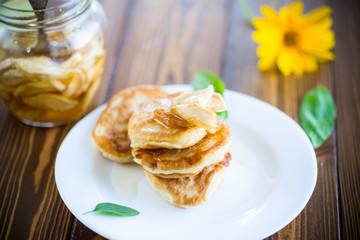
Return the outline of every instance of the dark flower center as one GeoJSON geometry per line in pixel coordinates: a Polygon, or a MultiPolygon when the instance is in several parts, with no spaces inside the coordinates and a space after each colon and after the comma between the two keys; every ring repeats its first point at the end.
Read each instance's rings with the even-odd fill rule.
{"type": "Polygon", "coordinates": [[[289,31],[285,33],[284,37],[284,41],[285,45],[289,46],[293,46],[296,45],[297,41],[297,37],[298,37],[296,32],[292,31],[289,31]]]}

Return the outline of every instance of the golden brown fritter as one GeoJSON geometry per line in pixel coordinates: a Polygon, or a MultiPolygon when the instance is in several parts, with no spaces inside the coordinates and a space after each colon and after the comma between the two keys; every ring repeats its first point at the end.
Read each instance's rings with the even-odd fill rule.
{"type": "Polygon", "coordinates": [[[139,164],[142,165],[145,170],[159,176],[171,178],[176,177],[181,177],[194,175],[200,172],[205,167],[221,161],[224,157],[225,153],[229,152],[231,145],[231,138],[229,126],[225,123],[221,123],[221,128],[213,134],[208,134],[196,144],[188,148],[182,149],[133,149],[134,161],[139,164]]]}
{"type": "Polygon", "coordinates": [[[128,121],[133,112],[139,109],[141,105],[155,98],[168,96],[168,93],[160,88],[153,86],[139,86],[137,87],[128,88],[118,93],[109,101],[105,110],[101,114],[92,133],[94,143],[98,150],[107,158],[116,162],[124,163],[125,162],[132,162],[133,157],[131,153],[130,140],[128,136],[128,121]]]}
{"type": "Polygon", "coordinates": [[[204,168],[200,173],[194,176],[181,178],[163,178],[151,173],[145,171],[145,175],[149,182],[153,187],[161,196],[164,200],[172,204],[182,208],[188,208],[193,207],[200,204],[209,199],[209,198],[221,184],[223,180],[223,175],[227,166],[228,166],[231,159],[230,153],[227,153],[222,161],[204,168]]]}

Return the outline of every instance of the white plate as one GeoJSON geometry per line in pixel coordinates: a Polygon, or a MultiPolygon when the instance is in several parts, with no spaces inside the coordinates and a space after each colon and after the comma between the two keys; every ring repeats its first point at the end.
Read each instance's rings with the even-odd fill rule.
{"type": "MultiPolygon", "coordinates": [[[[304,132],[291,118],[272,106],[254,98],[232,91],[226,91],[225,96],[229,111],[228,123],[230,124],[233,141],[231,164],[227,170],[223,184],[207,202],[191,209],[180,209],[165,202],[146,180],[140,166],[117,164],[102,157],[92,145],[91,132],[104,106],[100,107],[81,120],[69,133],[59,149],[55,166],[55,176],[57,187],[64,202],[77,219],[94,231],[107,238],[114,239],[255,239],[262,239],[278,231],[288,224],[302,211],[309,199],[316,184],[317,168],[315,153],[310,142],[304,132]],[[137,216],[125,218],[95,214],[82,214],[91,210],[100,202],[111,202],[135,208],[141,213],[137,216]],[[126,180],[130,173],[131,177],[126,180]]],[[[190,86],[178,85],[164,87],[169,91],[191,90],[190,86]]]]}

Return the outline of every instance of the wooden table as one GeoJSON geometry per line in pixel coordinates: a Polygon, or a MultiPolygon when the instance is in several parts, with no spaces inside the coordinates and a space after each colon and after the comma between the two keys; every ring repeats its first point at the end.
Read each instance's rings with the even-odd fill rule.
{"type": "MultiPolygon", "coordinates": [[[[246,22],[236,0],[107,0],[101,1],[108,16],[108,55],[103,83],[94,104],[93,108],[109,100],[112,95],[125,87],[144,83],[167,84],[189,83],[197,70],[206,69],[218,74],[225,80],[228,88],[256,97],[277,107],[298,122],[298,109],[305,92],[319,84],[329,88],[336,102],[338,114],[334,133],[327,142],[316,151],[318,167],[317,185],[311,198],[304,210],[285,228],[273,235],[269,239],[360,239],[360,60],[360,6],[356,0],[333,0],[305,1],[305,11],[327,4],[333,8],[334,29],[336,37],[335,61],[321,65],[318,72],[297,77],[285,77],[276,71],[265,74],[256,69],[257,58],[255,53],[257,45],[252,41],[251,35],[253,30],[246,22]]],[[[31,127],[23,124],[10,115],[2,99],[0,105],[0,239],[101,239],[101,237],[85,227],[69,212],[59,195],[55,184],[54,173],[55,158],[60,144],[73,125],[47,129],[31,127]]],[[[283,5],[288,5],[290,1],[249,1],[253,10],[258,16],[260,4],[266,2],[277,9],[283,5]]]]}

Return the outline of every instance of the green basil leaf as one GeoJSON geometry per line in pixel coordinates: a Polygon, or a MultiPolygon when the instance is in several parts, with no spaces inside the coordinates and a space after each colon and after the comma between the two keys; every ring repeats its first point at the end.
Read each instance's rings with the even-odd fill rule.
{"type": "Polygon", "coordinates": [[[112,203],[106,202],[98,204],[97,204],[94,210],[91,211],[84,214],[91,213],[98,213],[108,215],[123,216],[121,217],[131,216],[135,216],[139,214],[139,213],[137,210],[124,206],[112,203]]]}
{"type": "Polygon", "coordinates": [[[216,112],[217,117],[221,119],[219,120],[225,121],[226,120],[228,115],[228,111],[223,111],[221,112],[216,112]]]}
{"type": "Polygon", "coordinates": [[[191,84],[192,84],[194,91],[199,90],[207,88],[209,85],[213,85],[214,89],[214,91],[218,93],[222,96],[225,89],[226,88],[224,83],[221,79],[221,78],[210,72],[206,71],[200,71],[198,72],[197,72],[192,80],[191,84]]]}
{"type": "Polygon", "coordinates": [[[309,91],[305,96],[302,102],[299,113],[301,125],[311,141],[314,148],[318,148],[322,143],[326,141],[332,132],[334,123],[336,118],[336,109],[335,104],[329,92],[325,87],[318,86],[314,89],[309,91]]]}
{"type": "MultiPolygon", "coordinates": [[[[214,87],[214,91],[222,96],[223,96],[224,91],[226,88],[225,84],[220,77],[210,72],[206,71],[200,71],[195,74],[195,75],[191,83],[195,91],[198,90],[204,89],[211,85],[214,87]]],[[[216,113],[219,118],[224,122],[227,118],[228,112],[226,111],[222,111],[224,112],[218,112],[216,113]]]]}

